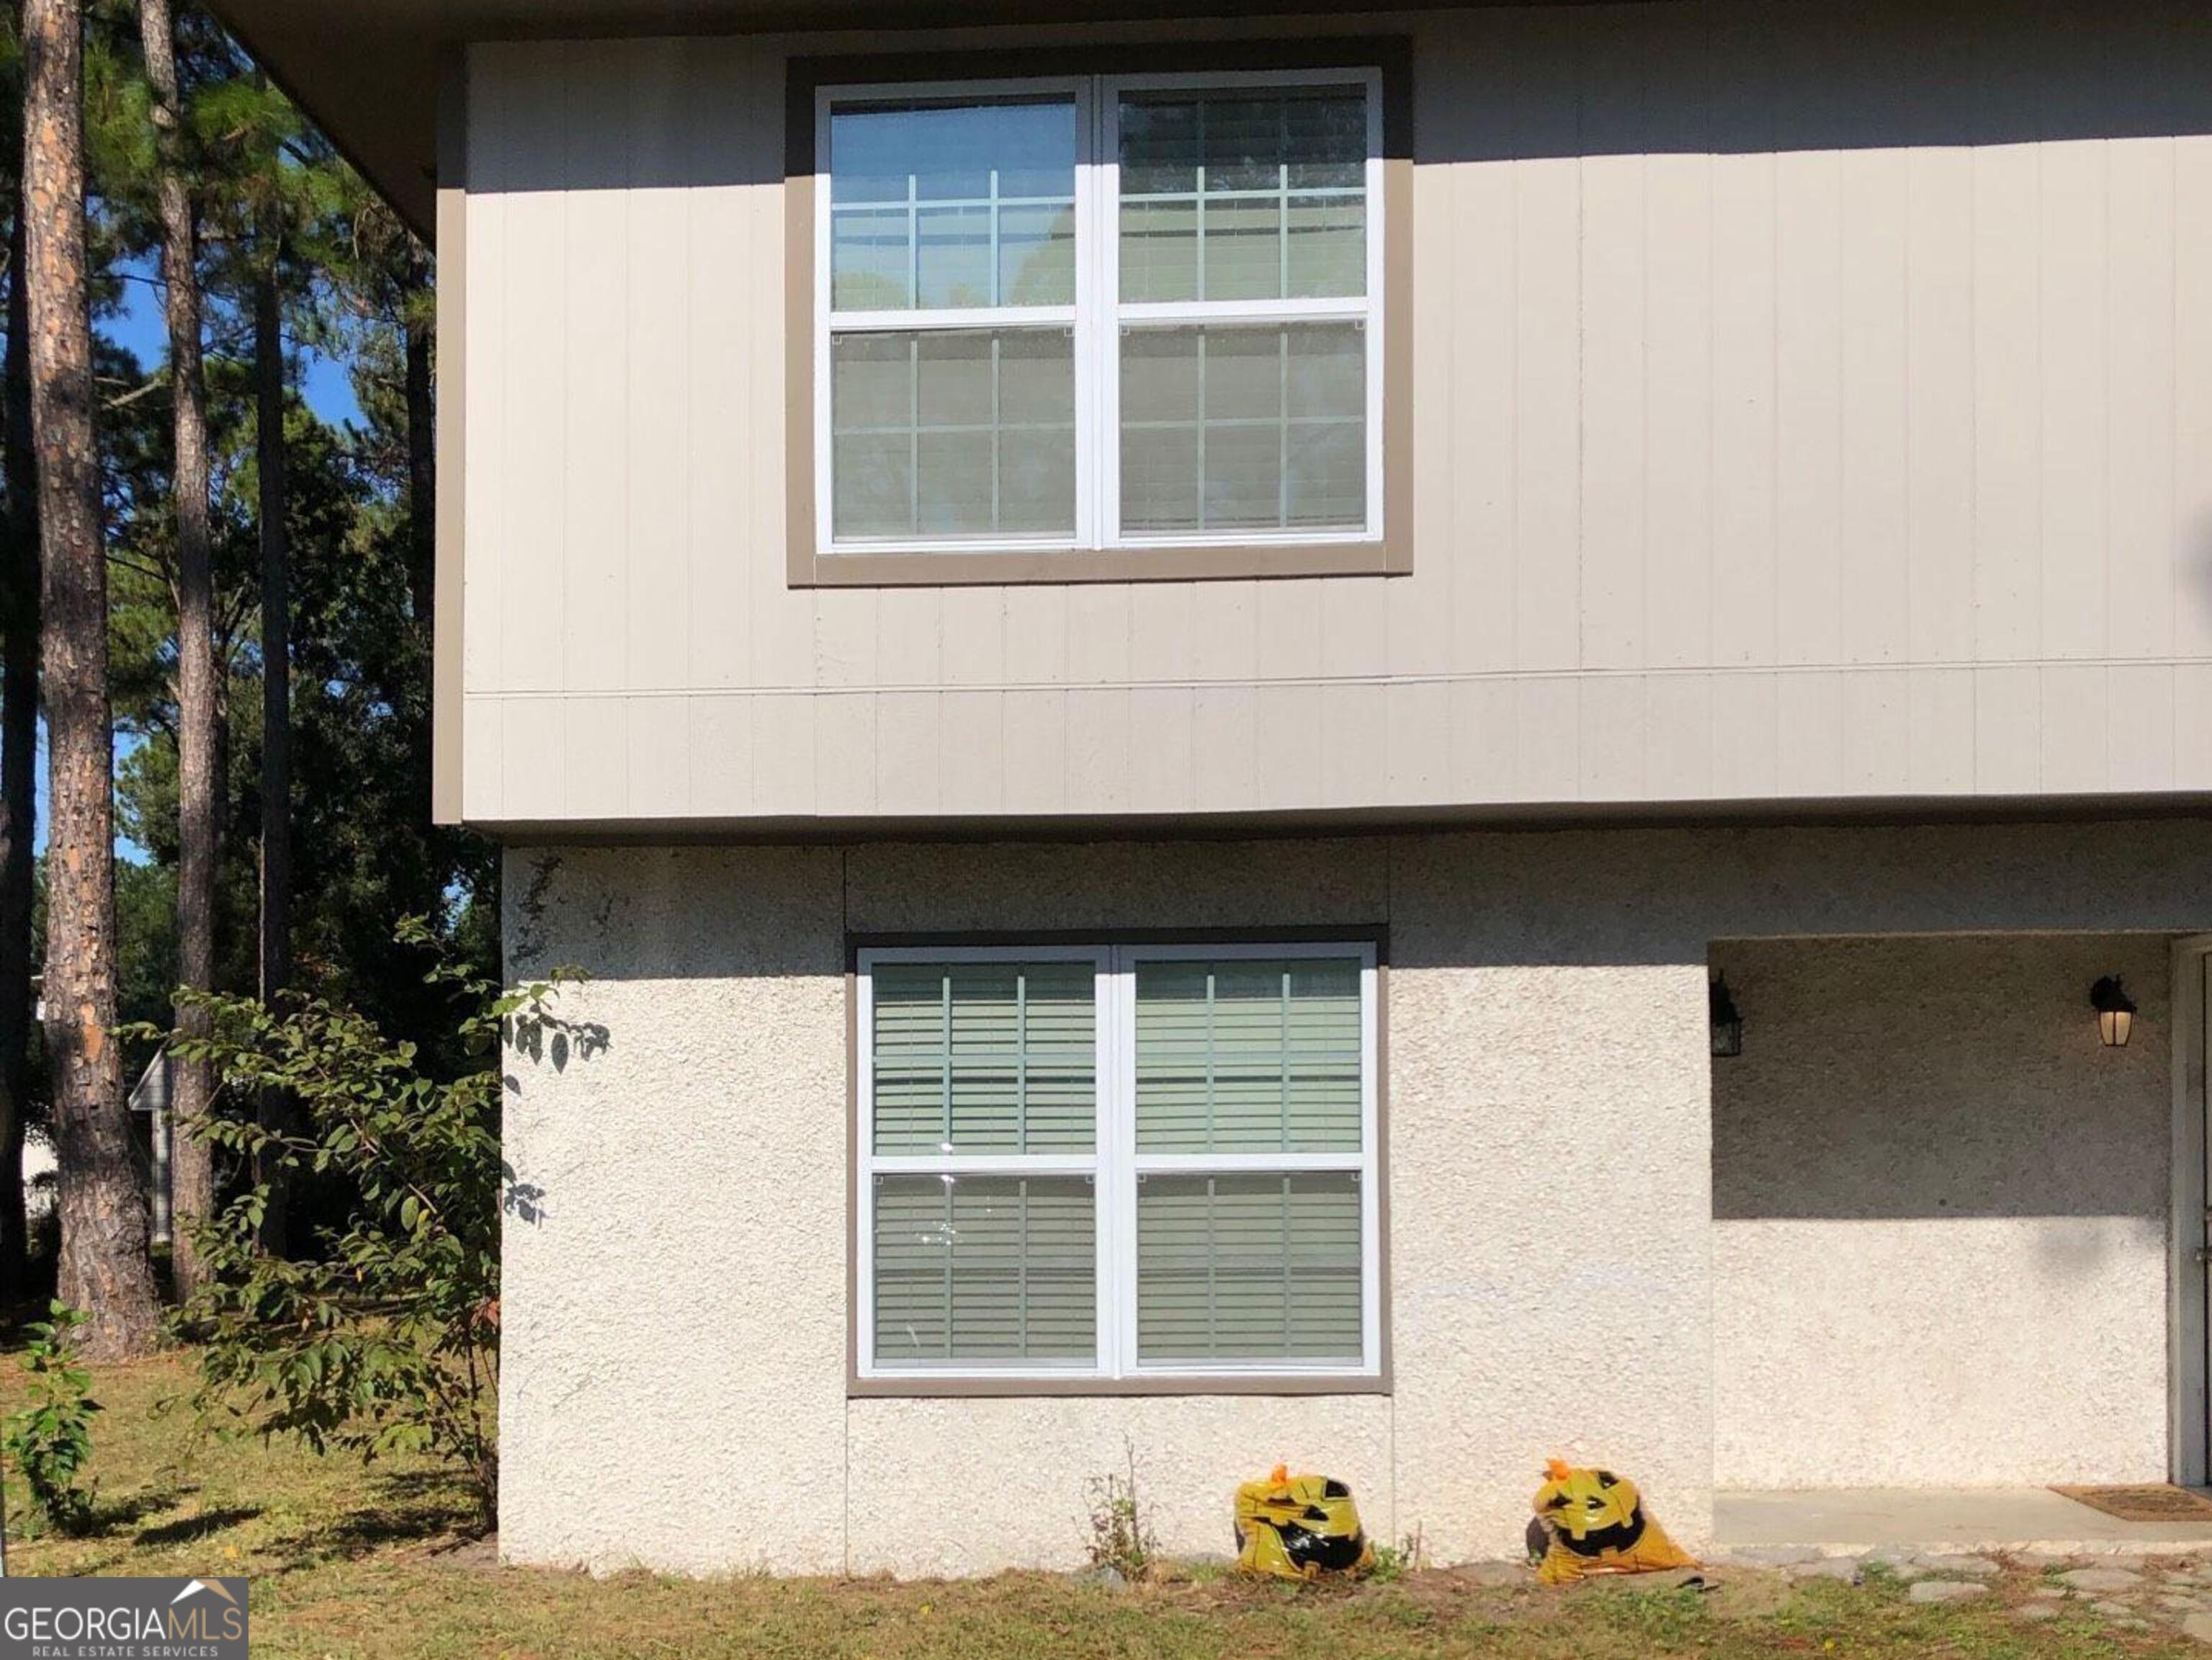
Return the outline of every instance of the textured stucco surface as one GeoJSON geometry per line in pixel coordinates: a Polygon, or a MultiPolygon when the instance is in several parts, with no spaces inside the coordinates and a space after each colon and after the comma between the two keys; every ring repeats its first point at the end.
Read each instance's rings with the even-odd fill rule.
{"type": "Polygon", "coordinates": [[[608,1047],[592,1058],[511,1055],[506,1157],[527,1201],[509,1205],[504,1249],[501,1543],[514,1560],[707,1572],[764,1564],[797,1572],[836,1571],[844,1563],[844,1018],[836,859],[822,852],[752,852],[720,882],[701,882],[697,854],[631,850],[510,862],[506,920],[513,979],[577,964],[593,977],[561,999],[563,1017],[605,1025],[608,1047]]]}
{"type": "Polygon", "coordinates": [[[2162,1481],[2166,1474],[2166,1347],[2171,1100],[2167,949],[2153,938],[1728,942],[1713,950],[1749,1023],[1743,1055],[1714,1067],[1716,1477],[1721,1487],[1996,1486],[2162,1481]],[[2141,1008],[2129,1047],[2103,1049],[2085,998],[2093,979],[2121,972],[2141,1008]]]}
{"type": "MultiPolygon", "coordinates": [[[[2016,827],[1475,833],[1237,842],[511,849],[506,880],[511,978],[571,962],[592,974],[569,1011],[607,1025],[610,1047],[592,1058],[510,1055],[508,1161],[544,1197],[508,1219],[502,1549],[516,1560],[668,1568],[966,1572],[1079,1560],[1085,1488],[1132,1447],[1170,1548],[1224,1549],[1230,1483],[1282,1457],[1353,1481],[1378,1535],[1419,1529],[1442,1560],[1515,1551],[1543,1459],[1557,1452],[1629,1468],[1686,1543],[1708,1536],[1715,1462],[1715,1164],[1704,984],[1711,941],[1798,934],[2199,931],[2212,924],[2212,824],[2176,821],[2016,827]],[[1386,1397],[847,1401],[847,1168],[844,946],[848,933],[1355,924],[1389,927],[1385,1058],[1392,1394],[1386,1397]]],[[[2163,1373],[2130,1356],[2107,1374],[2130,1450],[2164,1402],[2163,1373]]],[[[2162,983],[2163,939],[2111,942],[2139,996],[2162,983]]],[[[2020,971],[2058,1010],[2086,994],[2078,963],[2020,971]]],[[[2156,1209],[2157,1123],[2142,1213],[2121,1208],[2120,1255],[2156,1209]]],[[[2162,1017],[2146,998],[2147,1026],[2124,1065],[2147,1065],[2162,1017]]]]}
{"type": "Polygon", "coordinates": [[[849,1409],[849,1560],[853,1572],[928,1575],[972,1573],[1020,1566],[1075,1566],[1083,1561],[1091,1480],[1125,1470],[1133,1451],[1139,1499],[1164,1549],[1176,1554],[1224,1554],[1234,1550],[1226,1495],[1279,1459],[1325,1470],[1352,1485],[1367,1528],[1377,1540],[1395,1541],[1390,1402],[1382,1396],[1285,1398],[1216,1395],[1088,1400],[855,1400],[849,1409]]]}

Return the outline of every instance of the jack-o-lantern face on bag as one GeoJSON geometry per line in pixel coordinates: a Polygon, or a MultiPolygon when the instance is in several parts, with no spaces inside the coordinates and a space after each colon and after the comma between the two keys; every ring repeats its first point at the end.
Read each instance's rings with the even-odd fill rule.
{"type": "Polygon", "coordinates": [[[1546,1584],[1565,1584],[1592,1573],[1637,1572],[1696,1566],[1646,1513],[1634,1482],[1603,1468],[1571,1467],[1555,1459],[1547,1466],[1547,1480],[1535,1496],[1534,1506],[1548,1541],[1538,1577],[1546,1584]]]}
{"type": "Polygon", "coordinates": [[[1536,1509],[1559,1541],[1578,1554],[1595,1557],[1607,1552],[1628,1550],[1640,1539],[1646,1527],[1635,1484],[1603,1469],[1580,1468],[1553,1476],[1538,1493],[1536,1509]]]}

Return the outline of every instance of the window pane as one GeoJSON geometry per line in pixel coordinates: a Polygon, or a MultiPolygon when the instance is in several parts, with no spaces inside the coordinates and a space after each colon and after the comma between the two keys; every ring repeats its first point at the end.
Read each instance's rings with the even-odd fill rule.
{"type": "Polygon", "coordinates": [[[1121,344],[1121,514],[1124,532],[1176,534],[1212,530],[1364,528],[1366,520],[1365,331],[1357,323],[1311,323],[1272,326],[1218,325],[1126,330],[1121,344]]]}
{"type": "Polygon", "coordinates": [[[988,204],[918,208],[916,214],[918,305],[931,308],[977,308],[994,304],[994,260],[991,236],[993,213],[988,204]]]}
{"type": "Polygon", "coordinates": [[[832,217],[833,306],[842,310],[901,309],[910,306],[909,216],[903,205],[893,210],[838,210],[832,217]]]}
{"type": "Polygon", "coordinates": [[[1139,962],[1135,972],[1136,1146],[1143,1153],[1356,1151],[1362,1142],[1362,965],[1357,958],[1139,962]]]}
{"type": "Polygon", "coordinates": [[[1093,1184],[1085,1177],[883,1176],[874,1181],[875,1356],[880,1362],[1093,1360],[1096,1355],[1096,1225],[1093,1184]]]}
{"type": "Polygon", "coordinates": [[[1002,206],[999,212],[998,251],[998,287],[995,303],[1006,306],[1036,306],[1072,304],[1074,297],[1074,223],[1073,205],[1048,204],[1037,206],[1002,206]]]}
{"type": "Polygon", "coordinates": [[[1073,339],[1066,329],[906,331],[836,336],[831,344],[832,509],[835,539],[999,534],[1072,535],[1075,524],[1073,339]]]}
{"type": "Polygon", "coordinates": [[[1141,1177],[1138,1194],[1138,1357],[1146,1363],[1279,1360],[1358,1362],[1363,1347],[1360,1186],[1355,1173],[1333,1172],[1248,1176],[1141,1177]]]}
{"type": "Polygon", "coordinates": [[[992,963],[879,964],[872,976],[872,1134],[879,1154],[1088,1152],[1094,1146],[1096,1114],[1094,971],[1090,962],[992,963]]]}
{"type": "Polygon", "coordinates": [[[830,117],[832,306],[845,310],[1072,304],[1073,298],[1073,216],[1076,124],[1072,98],[854,106],[836,109],[830,117]]]}
{"type": "Polygon", "coordinates": [[[1119,108],[1121,295],[1129,302],[1358,295],[1365,290],[1367,108],[1363,89],[1319,88],[1126,94],[1119,108]]]}

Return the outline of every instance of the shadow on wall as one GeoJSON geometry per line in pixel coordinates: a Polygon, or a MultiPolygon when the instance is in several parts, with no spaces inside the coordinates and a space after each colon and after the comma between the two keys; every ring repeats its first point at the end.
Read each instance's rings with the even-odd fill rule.
{"type": "Polygon", "coordinates": [[[2168,942],[2160,937],[2068,935],[1905,939],[1806,939],[1722,942],[1712,948],[1745,1020],[1742,1054],[1713,1061],[1713,1206],[1716,1220],[2097,1217],[2163,1218],[2169,1201],[2171,1120],[2168,942]],[[2130,1045],[2103,1047],[2087,996],[2094,979],[2119,973],[2140,1006],[2130,1045]]]}
{"type": "MultiPolygon", "coordinates": [[[[611,1047],[611,1031],[602,1022],[569,1019],[556,1012],[563,982],[573,983],[576,976],[566,970],[556,972],[551,995],[542,1003],[520,1008],[507,1016],[506,1055],[529,1067],[550,1066],[556,1073],[566,1073],[572,1062],[588,1062],[605,1054],[611,1047]]],[[[501,1212],[504,1216],[536,1227],[545,1219],[547,1191],[542,1184],[522,1178],[512,1164],[501,1158],[501,1212]]],[[[501,1076],[502,1091],[510,1099],[524,1087],[518,1071],[507,1071],[501,1076]]]]}
{"type": "MultiPolygon", "coordinates": [[[[1952,148],[2212,133],[2212,17],[2197,0],[1881,0],[1850,7],[1734,3],[1508,5],[1365,18],[1357,5],[1306,21],[1269,15],[1298,9],[1297,0],[1229,0],[1209,9],[1206,41],[1410,36],[1417,64],[1410,150],[1417,165],[1629,155],[1783,153],[1917,147],[1952,148]]],[[[716,187],[781,182],[787,148],[804,154],[811,139],[787,119],[782,94],[787,62],[817,65],[840,80],[839,59],[908,54],[921,74],[973,74],[974,53],[988,50],[994,74],[1066,64],[1068,46],[878,30],[866,36],[719,35],[623,40],[505,42],[492,49],[476,107],[480,124],[467,181],[471,193],[716,187]],[[525,84],[557,95],[515,97],[525,84]]],[[[1125,41],[1127,62],[1166,53],[1187,65],[1191,45],[1166,46],[1141,27],[1148,13],[1190,30],[1182,9],[1141,3],[1094,9],[1091,43],[1125,41]]],[[[972,8],[964,21],[989,21],[988,4],[972,8]]]]}
{"type": "Polygon", "coordinates": [[[598,982],[842,976],[853,936],[1095,939],[1133,929],[1172,927],[1198,935],[1256,928],[1386,930],[1392,970],[1705,965],[1710,940],[1781,937],[2212,932],[2201,873],[2212,856],[2212,818],[2147,818],[2129,821],[1495,830],[1104,839],[1096,825],[1075,825],[1059,837],[825,843],[512,848],[507,854],[502,923],[509,979],[532,978],[572,963],[598,982]]]}

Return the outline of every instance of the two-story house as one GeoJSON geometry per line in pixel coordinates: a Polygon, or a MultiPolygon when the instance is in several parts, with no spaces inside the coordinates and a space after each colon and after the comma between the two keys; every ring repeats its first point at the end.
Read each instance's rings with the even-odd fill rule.
{"type": "Polygon", "coordinates": [[[511,1057],[501,1543],[517,1561],[914,1573],[1079,1560],[1086,1483],[1126,1460],[1169,1550],[1222,1549],[1231,1486],[1283,1458],[1349,1481],[1375,1533],[1452,1560],[1513,1553],[1548,1455],[1631,1471],[1685,1542],[1709,1546],[1771,1492],[2205,1481],[2204,988],[2212,877],[2212,12],[2196,0],[1662,0],[1632,5],[1054,7],[1013,0],[225,0],[218,8],[438,248],[441,383],[436,813],[503,840],[508,973],[588,970],[567,1012],[605,1026],[606,1049],[511,1057]]]}

